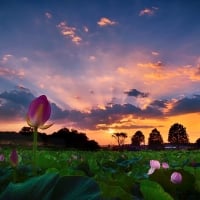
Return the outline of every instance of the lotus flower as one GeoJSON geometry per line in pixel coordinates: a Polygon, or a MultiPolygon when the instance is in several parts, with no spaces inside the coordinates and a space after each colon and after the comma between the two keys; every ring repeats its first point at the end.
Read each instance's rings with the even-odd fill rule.
{"type": "Polygon", "coordinates": [[[168,169],[169,168],[169,164],[165,162],[162,163],[162,168],[164,169],[168,169]]]}
{"type": "Polygon", "coordinates": [[[0,162],[2,162],[6,159],[5,158],[3,154],[0,154],[0,162]]]}
{"type": "Polygon", "coordinates": [[[148,172],[148,175],[153,174],[156,169],[160,169],[160,162],[157,160],[150,160],[150,168],[148,172]]]}
{"type": "Polygon", "coordinates": [[[18,165],[18,160],[19,162],[18,158],[18,154],[16,150],[17,149],[13,149],[10,155],[10,161],[12,166],[15,167],[18,165]]]}
{"type": "Polygon", "coordinates": [[[171,176],[171,182],[175,184],[178,184],[182,182],[182,177],[181,173],[177,172],[173,172],[171,176]]]}
{"type": "Polygon", "coordinates": [[[42,95],[32,101],[29,107],[27,115],[27,121],[28,125],[36,129],[37,130],[38,128],[42,129],[46,129],[53,125],[54,124],[44,125],[46,121],[50,118],[51,110],[50,104],[45,95],[42,95]]]}

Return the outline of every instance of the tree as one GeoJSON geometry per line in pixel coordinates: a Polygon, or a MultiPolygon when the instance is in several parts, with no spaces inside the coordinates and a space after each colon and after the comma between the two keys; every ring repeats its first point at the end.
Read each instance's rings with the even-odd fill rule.
{"type": "Polygon", "coordinates": [[[144,143],[145,139],[144,134],[140,131],[136,131],[134,135],[132,136],[131,141],[132,145],[135,146],[140,147],[141,143],[144,143]]]}
{"type": "Polygon", "coordinates": [[[186,131],[186,129],[183,125],[176,123],[172,125],[169,130],[168,138],[168,142],[175,145],[179,146],[181,144],[188,144],[189,142],[188,135],[186,131]]]}
{"type": "Polygon", "coordinates": [[[159,150],[163,148],[163,139],[159,131],[155,128],[156,129],[153,129],[149,136],[148,141],[148,145],[150,149],[159,150]]]}
{"type": "Polygon", "coordinates": [[[199,148],[200,148],[200,139],[199,137],[196,141],[196,147],[199,148]]]}
{"type": "Polygon", "coordinates": [[[127,138],[127,134],[122,132],[118,133],[115,133],[111,136],[114,137],[116,139],[119,147],[123,145],[126,138],[127,138]]]}
{"type": "Polygon", "coordinates": [[[31,136],[33,133],[33,128],[32,127],[28,127],[24,126],[24,128],[23,126],[19,132],[19,134],[27,136],[31,136]]]}

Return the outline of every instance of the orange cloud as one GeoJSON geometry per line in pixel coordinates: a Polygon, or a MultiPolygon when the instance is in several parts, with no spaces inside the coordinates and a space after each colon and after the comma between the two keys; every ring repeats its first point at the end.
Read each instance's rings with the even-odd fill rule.
{"type": "Polygon", "coordinates": [[[71,38],[71,41],[77,45],[81,43],[80,42],[82,41],[82,38],[76,34],[76,29],[75,27],[71,27],[66,24],[66,22],[61,22],[56,26],[58,27],[60,31],[63,36],[71,38]]]}
{"type": "Polygon", "coordinates": [[[114,25],[117,23],[115,21],[111,21],[110,19],[104,17],[102,18],[96,23],[100,26],[106,26],[110,25],[114,25]]]}

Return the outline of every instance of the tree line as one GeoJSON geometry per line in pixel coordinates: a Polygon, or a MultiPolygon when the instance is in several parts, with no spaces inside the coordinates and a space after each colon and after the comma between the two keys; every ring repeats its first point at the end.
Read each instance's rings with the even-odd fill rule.
{"type": "MultiPolygon", "coordinates": [[[[52,133],[53,134],[48,135],[44,133],[38,132],[38,144],[44,147],[59,148],[79,149],[80,150],[96,150],[100,149],[100,145],[94,140],[89,140],[85,133],[79,132],[77,130],[73,129],[69,130],[69,129],[64,127],[57,131],[52,133]]],[[[21,139],[21,145],[24,139],[24,144],[25,146],[27,141],[32,141],[33,132],[33,128],[24,126],[21,129],[18,133],[14,134],[4,134],[4,136],[7,135],[8,139],[12,141],[12,138],[18,138],[19,142],[21,139]]],[[[0,143],[3,139],[1,135],[3,134],[0,134],[0,143]]]]}
{"type": "MultiPolygon", "coordinates": [[[[173,146],[177,148],[179,148],[182,146],[190,144],[189,139],[189,137],[186,131],[186,129],[182,124],[176,123],[170,127],[168,135],[168,142],[173,146]]],[[[162,136],[159,131],[155,128],[154,128],[149,135],[148,142],[148,148],[151,149],[163,149],[164,145],[163,139],[162,136]]],[[[131,141],[131,145],[136,149],[140,149],[141,145],[144,145],[145,143],[145,137],[141,130],[137,130],[133,136],[132,134],[131,141]]],[[[116,140],[119,147],[123,146],[127,137],[127,134],[123,132],[119,133],[115,133],[112,135],[116,140]]],[[[200,139],[199,137],[196,141],[196,145],[199,149],[200,147],[200,139]]]]}

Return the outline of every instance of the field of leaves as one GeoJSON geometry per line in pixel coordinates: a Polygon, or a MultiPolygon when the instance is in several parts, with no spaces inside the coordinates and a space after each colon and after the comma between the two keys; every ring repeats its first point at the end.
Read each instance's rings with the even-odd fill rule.
{"type": "Polygon", "coordinates": [[[168,200],[177,199],[184,200],[200,199],[200,151],[151,151],[129,152],[99,151],[95,152],[79,151],[67,151],[39,150],[37,156],[37,168],[33,170],[32,163],[32,151],[21,148],[17,149],[18,157],[18,162],[16,166],[11,165],[10,156],[12,149],[7,149],[1,148],[0,155],[4,155],[4,159],[0,159],[0,200],[23,200],[27,199],[58,200],[90,200],[94,200],[98,199],[109,200],[119,199],[124,200],[134,199],[139,200],[168,200]],[[168,169],[161,168],[156,170],[152,175],[147,174],[150,167],[150,160],[157,160],[161,162],[166,162],[170,165],[168,169]],[[170,176],[175,171],[182,174],[182,182],[176,185],[170,181],[170,176]]]}

